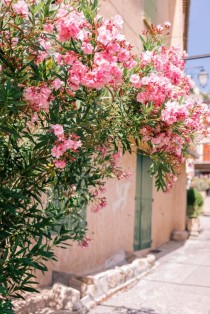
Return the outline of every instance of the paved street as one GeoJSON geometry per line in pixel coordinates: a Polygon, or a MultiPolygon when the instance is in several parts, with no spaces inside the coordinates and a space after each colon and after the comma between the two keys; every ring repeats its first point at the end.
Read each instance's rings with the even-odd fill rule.
{"type": "MultiPolygon", "coordinates": [[[[91,314],[109,314],[113,313],[128,314],[210,314],[210,216],[202,216],[201,221],[202,233],[196,238],[189,239],[184,243],[171,242],[162,246],[160,252],[156,254],[157,258],[157,266],[134,287],[125,291],[119,293],[89,312],[91,314]]],[[[206,212],[210,207],[210,197],[208,197],[206,204],[206,212]]]]}

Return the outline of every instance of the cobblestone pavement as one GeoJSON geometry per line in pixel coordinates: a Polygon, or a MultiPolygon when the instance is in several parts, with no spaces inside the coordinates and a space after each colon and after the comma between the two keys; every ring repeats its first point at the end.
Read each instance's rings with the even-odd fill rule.
{"type": "MultiPolygon", "coordinates": [[[[198,237],[189,239],[184,243],[170,242],[160,247],[161,251],[156,255],[158,259],[156,268],[152,270],[149,274],[139,281],[139,283],[132,288],[119,293],[100,305],[90,311],[89,314],[172,314],[210,314],[210,216],[201,216],[201,223],[202,231],[198,237]]],[[[207,198],[206,207],[210,207],[210,196],[207,198]]],[[[206,212],[210,212],[210,208],[206,208],[206,212]]]]}

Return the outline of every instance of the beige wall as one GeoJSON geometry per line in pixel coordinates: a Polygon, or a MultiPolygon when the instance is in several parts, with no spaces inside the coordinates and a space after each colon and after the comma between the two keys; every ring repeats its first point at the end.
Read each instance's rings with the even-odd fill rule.
{"type": "Polygon", "coordinates": [[[181,168],[181,172],[175,185],[174,189],[168,193],[159,192],[158,193],[154,187],[153,194],[152,219],[152,247],[154,248],[170,240],[171,234],[173,231],[177,230],[181,231],[185,230],[186,208],[186,177],[185,164],[183,164],[181,168]]]}
{"type": "Polygon", "coordinates": [[[143,25],[143,0],[105,0],[100,1],[101,6],[100,9],[101,14],[107,18],[109,18],[115,15],[120,15],[123,17],[124,23],[123,31],[127,39],[134,45],[135,49],[140,51],[141,47],[141,43],[139,39],[139,35],[141,32],[144,26],[143,25]]]}
{"type": "Polygon", "coordinates": [[[182,0],[157,0],[157,7],[158,23],[165,23],[163,22],[168,21],[172,24],[171,26],[169,38],[170,38],[170,45],[180,46],[182,49],[183,45],[183,38],[184,24],[182,6],[182,0]]]}
{"type": "MultiPolygon", "coordinates": [[[[107,181],[107,191],[105,195],[107,198],[107,207],[96,213],[87,210],[88,229],[89,229],[88,235],[92,240],[88,248],[81,248],[78,244],[74,244],[65,250],[56,248],[57,262],[48,264],[49,270],[68,272],[81,275],[107,268],[111,262],[112,257],[118,253],[122,256],[122,251],[131,252],[133,248],[134,218],[135,198],[135,187],[136,179],[135,175],[136,171],[136,154],[126,154],[121,161],[121,166],[132,174],[129,178],[120,180],[114,179],[107,181]]],[[[46,285],[51,283],[51,272],[49,271],[44,277],[40,274],[38,274],[38,280],[41,285],[46,285]]]]}

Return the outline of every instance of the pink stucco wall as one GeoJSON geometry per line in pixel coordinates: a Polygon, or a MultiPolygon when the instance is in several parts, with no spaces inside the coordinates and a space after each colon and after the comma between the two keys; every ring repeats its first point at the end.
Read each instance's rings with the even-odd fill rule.
{"type": "Polygon", "coordinates": [[[91,239],[89,247],[85,249],[80,247],[77,243],[72,243],[72,246],[65,250],[57,248],[56,250],[56,254],[58,261],[54,263],[48,263],[49,272],[44,276],[37,272],[39,284],[41,285],[48,285],[51,281],[51,272],[52,270],[64,272],[70,272],[79,275],[81,275],[101,270],[110,266],[118,260],[119,261],[123,256],[123,252],[131,252],[133,249],[134,215],[135,201],[135,187],[136,179],[135,175],[136,169],[136,154],[126,154],[121,161],[121,166],[132,174],[129,178],[118,181],[117,179],[107,180],[107,190],[106,194],[107,200],[107,207],[97,213],[93,213],[88,208],[87,213],[88,228],[89,230],[88,235],[91,239]]]}
{"type": "Polygon", "coordinates": [[[181,231],[185,230],[186,204],[186,175],[185,166],[184,163],[181,167],[181,172],[176,183],[174,189],[167,193],[158,192],[153,188],[153,193],[152,220],[152,247],[155,248],[164,243],[170,240],[171,234],[174,231],[181,231]]]}

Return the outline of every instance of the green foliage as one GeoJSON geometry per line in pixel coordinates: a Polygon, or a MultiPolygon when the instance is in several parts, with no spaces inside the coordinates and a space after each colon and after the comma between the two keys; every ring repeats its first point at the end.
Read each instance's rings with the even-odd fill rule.
{"type": "Polygon", "coordinates": [[[188,206],[192,206],[194,205],[196,200],[195,191],[193,188],[191,188],[187,190],[187,204],[188,206]]]}
{"type": "MultiPolygon", "coordinates": [[[[51,1],[47,1],[36,7],[31,4],[29,21],[23,22],[22,18],[15,18],[16,26],[8,25],[9,14],[4,15],[0,25],[0,42],[5,42],[4,33],[10,26],[10,37],[19,37],[19,44],[12,50],[10,44],[4,46],[4,51],[0,49],[0,65],[2,69],[0,79],[0,277],[0,293],[2,297],[0,304],[0,313],[12,313],[11,298],[20,298],[23,292],[36,292],[32,285],[36,282],[35,271],[47,272],[46,262],[50,260],[57,260],[54,251],[55,246],[65,248],[72,241],[82,242],[86,234],[85,211],[88,203],[94,199],[94,191],[103,187],[105,178],[116,176],[119,167],[114,168],[115,173],[113,175],[112,156],[121,146],[124,151],[130,150],[129,133],[121,117],[123,109],[120,103],[113,103],[108,90],[90,90],[82,86],[73,97],[67,93],[59,94],[55,89],[50,110],[37,112],[38,122],[32,123],[31,119],[33,112],[27,105],[23,97],[23,86],[38,86],[44,82],[59,77],[65,82],[68,78],[64,67],[58,71],[53,59],[37,63],[31,58],[30,49],[34,50],[37,55],[44,50],[37,42],[40,27],[45,19],[53,16],[51,9],[51,1]],[[60,124],[64,126],[66,134],[74,134],[80,138],[83,146],[81,150],[71,152],[70,159],[65,169],[60,170],[55,167],[51,154],[51,150],[55,141],[55,135],[49,131],[52,124],[60,124]],[[105,157],[99,152],[98,147],[110,143],[105,157]]],[[[97,1],[78,2],[79,9],[84,9],[85,16],[91,21],[96,14],[97,1]]],[[[79,50],[72,40],[66,49],[79,50]]]]}
{"type": "Polygon", "coordinates": [[[201,208],[203,206],[204,202],[204,201],[203,197],[199,191],[197,191],[195,192],[196,196],[196,202],[199,208],[201,208]]]}
{"type": "Polygon", "coordinates": [[[187,190],[187,216],[190,218],[197,218],[201,213],[201,209],[203,205],[204,201],[202,196],[200,192],[197,191],[193,188],[189,188],[191,189],[187,190]]]}

